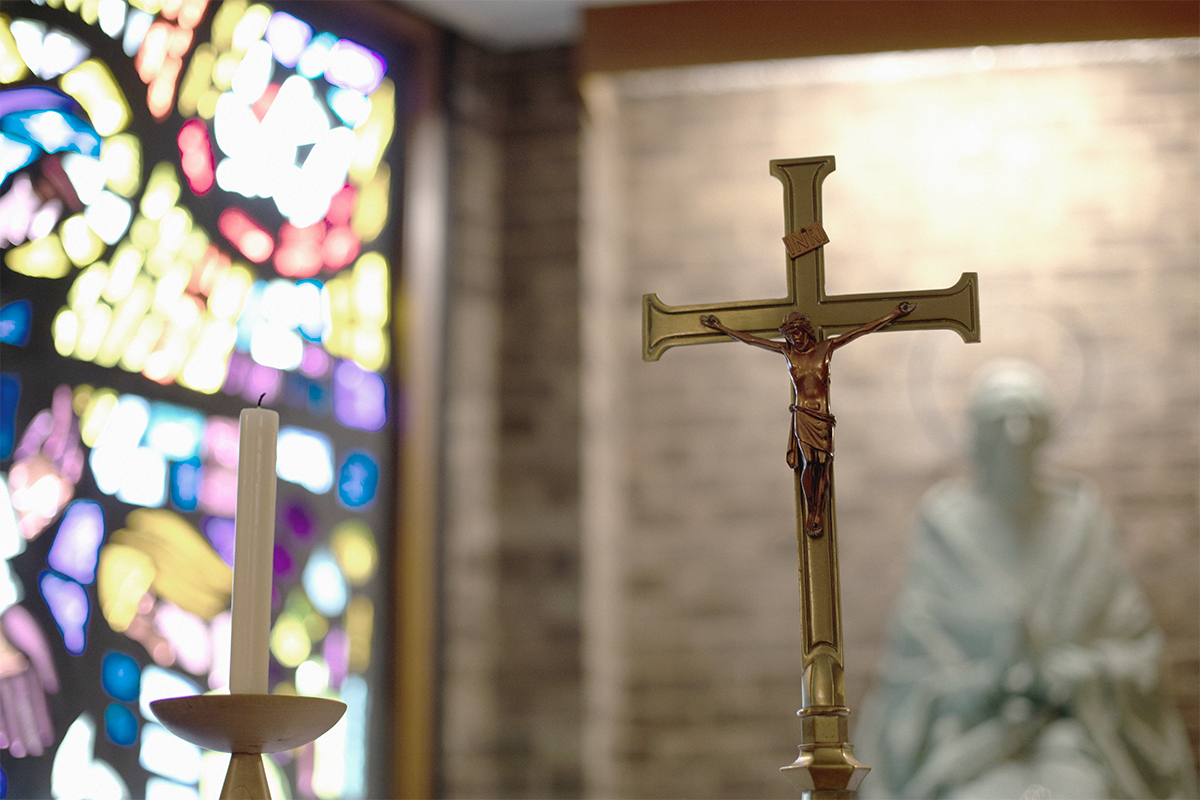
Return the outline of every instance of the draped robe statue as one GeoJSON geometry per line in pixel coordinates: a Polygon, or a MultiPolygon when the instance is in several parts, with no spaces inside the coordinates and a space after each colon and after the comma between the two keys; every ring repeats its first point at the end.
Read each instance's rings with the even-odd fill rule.
{"type": "Polygon", "coordinates": [[[940,484],[925,497],[915,534],[910,575],[902,592],[878,680],[866,702],[855,738],[858,754],[874,769],[861,786],[861,797],[927,798],[1196,798],[1194,755],[1179,717],[1156,693],[1163,634],[1153,625],[1148,604],[1117,553],[1113,527],[1094,487],[1076,478],[1045,480],[1036,470],[1036,454],[1050,429],[1048,391],[1031,368],[1012,364],[983,380],[973,406],[975,479],[940,484]]]}

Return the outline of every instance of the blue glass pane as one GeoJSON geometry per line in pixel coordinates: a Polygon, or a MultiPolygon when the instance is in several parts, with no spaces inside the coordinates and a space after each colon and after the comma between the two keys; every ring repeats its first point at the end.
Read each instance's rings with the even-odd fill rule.
{"type": "Polygon", "coordinates": [[[42,152],[36,143],[22,136],[4,132],[0,132],[0,150],[4,157],[0,165],[0,183],[6,181],[10,175],[24,168],[35,161],[41,156],[42,152]]]}
{"type": "Polygon", "coordinates": [[[367,505],[373,501],[377,492],[379,477],[379,468],[375,460],[366,452],[354,452],[348,455],[340,470],[338,485],[338,494],[341,501],[351,508],[358,508],[367,505]]]}
{"type": "Polygon", "coordinates": [[[15,419],[17,404],[20,393],[20,380],[16,374],[8,373],[0,373],[0,459],[7,459],[12,455],[15,439],[15,419]]]}
{"type": "Polygon", "coordinates": [[[29,341],[32,315],[32,303],[25,298],[8,304],[0,308],[0,342],[24,347],[29,341]]]}
{"type": "Polygon", "coordinates": [[[111,703],[106,709],[104,717],[106,736],[115,744],[126,747],[131,746],[137,741],[138,729],[138,722],[132,712],[126,707],[117,703],[111,703]]]}
{"type": "Polygon", "coordinates": [[[134,702],[138,699],[140,688],[141,669],[135,660],[126,654],[110,650],[103,658],[101,680],[103,688],[107,694],[117,700],[128,702],[134,702]]]}
{"type": "Polygon", "coordinates": [[[173,462],[170,467],[170,498],[173,505],[181,511],[193,511],[197,508],[200,490],[202,474],[202,466],[199,458],[192,458],[185,461],[173,462]]]}
{"type": "Polygon", "coordinates": [[[188,460],[198,455],[205,427],[205,416],[197,410],[173,404],[153,401],[150,405],[150,416],[145,435],[145,443],[171,460],[188,460]]]}
{"type": "Polygon", "coordinates": [[[47,153],[68,151],[94,157],[99,157],[101,140],[94,127],[76,115],[57,110],[29,110],[6,115],[0,118],[0,129],[5,133],[31,141],[47,153]]]}

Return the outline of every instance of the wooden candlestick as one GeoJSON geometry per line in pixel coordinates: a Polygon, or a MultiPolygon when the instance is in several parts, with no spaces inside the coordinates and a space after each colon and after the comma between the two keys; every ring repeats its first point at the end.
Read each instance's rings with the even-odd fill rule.
{"type": "Polygon", "coordinates": [[[330,729],[344,714],[347,705],[334,699],[300,696],[260,694],[223,694],[180,697],[153,701],[149,706],[162,725],[177,736],[206,749],[231,753],[229,768],[220,795],[221,799],[248,798],[255,800],[271,800],[261,755],[295,748],[312,741],[330,729]]]}

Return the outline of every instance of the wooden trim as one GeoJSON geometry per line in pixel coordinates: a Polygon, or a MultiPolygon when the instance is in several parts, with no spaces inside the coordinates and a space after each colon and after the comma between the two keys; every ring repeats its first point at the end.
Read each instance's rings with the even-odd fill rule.
{"type": "Polygon", "coordinates": [[[1151,38],[1194,37],[1200,35],[1200,3],[1186,0],[691,0],[684,2],[587,8],[578,53],[580,74],[741,61],[988,45],[1151,38]]]}
{"type": "Polygon", "coordinates": [[[411,46],[411,57],[404,67],[412,71],[411,79],[398,86],[397,117],[408,125],[395,136],[404,136],[404,169],[401,201],[393,216],[398,231],[392,292],[393,355],[404,399],[396,398],[398,448],[396,484],[397,514],[391,571],[392,641],[377,643],[378,657],[387,658],[392,680],[392,697],[377,702],[390,706],[392,741],[371,755],[384,759],[388,798],[427,798],[435,796],[439,745],[438,624],[441,433],[443,338],[448,210],[448,159],[442,66],[446,38],[439,29],[388,1],[355,5],[355,15],[411,46]]]}

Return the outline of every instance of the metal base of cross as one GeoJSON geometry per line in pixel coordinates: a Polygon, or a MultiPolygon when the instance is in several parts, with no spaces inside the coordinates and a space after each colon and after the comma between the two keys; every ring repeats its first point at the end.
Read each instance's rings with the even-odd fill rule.
{"type": "Polygon", "coordinates": [[[798,713],[803,721],[799,756],[793,764],[780,769],[805,800],[854,800],[859,784],[871,769],[854,758],[852,745],[848,741],[848,708],[831,706],[803,708],[798,713]]]}

